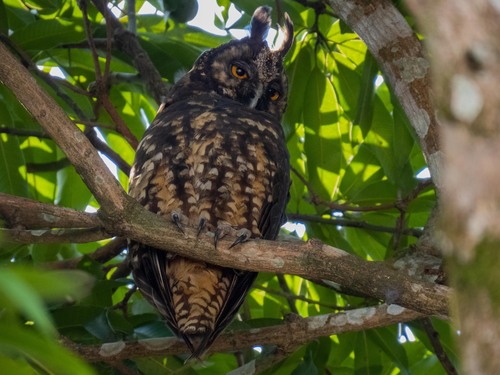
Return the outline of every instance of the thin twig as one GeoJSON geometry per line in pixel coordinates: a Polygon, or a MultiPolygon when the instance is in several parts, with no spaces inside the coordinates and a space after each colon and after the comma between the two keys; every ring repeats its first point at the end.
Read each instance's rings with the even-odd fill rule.
{"type": "Polygon", "coordinates": [[[113,41],[116,47],[128,56],[129,56],[151,95],[153,96],[157,104],[161,104],[168,93],[168,89],[161,76],[149,57],[140,44],[136,35],[128,32],[120,22],[109,10],[107,6],[108,2],[103,0],[92,0],[93,3],[102,14],[108,14],[107,23],[110,23],[112,29],[113,41]]]}
{"type": "MultiPolygon", "coordinates": [[[[313,222],[337,226],[341,226],[357,228],[375,231],[390,233],[396,233],[398,229],[396,228],[377,225],[367,223],[363,221],[357,221],[334,217],[329,218],[325,218],[320,216],[301,214],[287,213],[287,218],[292,221],[298,221],[313,222]]],[[[402,234],[410,236],[419,237],[422,233],[422,229],[412,228],[405,228],[401,230],[402,234]]]]}
{"type": "Polygon", "coordinates": [[[137,285],[133,285],[127,292],[122,300],[116,304],[112,306],[112,309],[122,310],[124,316],[127,317],[128,315],[128,302],[137,289],[137,285]]]}
{"type": "Polygon", "coordinates": [[[279,285],[283,292],[282,296],[286,299],[289,306],[291,312],[298,315],[299,313],[297,308],[295,304],[296,299],[293,296],[289,287],[288,286],[284,277],[282,274],[278,274],[277,277],[279,285]]]}
{"type": "Polygon", "coordinates": [[[439,361],[448,375],[458,375],[458,372],[448,356],[439,338],[439,333],[433,328],[432,322],[430,318],[424,318],[419,320],[424,330],[427,335],[434,350],[434,352],[439,361]]]}
{"type": "Polygon", "coordinates": [[[56,161],[43,163],[26,163],[26,173],[33,173],[46,172],[57,171],[67,167],[71,166],[71,162],[66,158],[61,159],[56,161]]]}
{"type": "Polygon", "coordinates": [[[0,134],[7,134],[24,137],[36,137],[42,139],[51,139],[49,135],[42,131],[38,131],[29,129],[18,129],[14,128],[0,127],[0,134]]]}
{"type": "MultiPolygon", "coordinates": [[[[20,50],[7,38],[4,38],[0,33],[0,40],[10,47],[18,55],[25,66],[34,74],[40,77],[73,111],[81,120],[74,122],[79,123],[83,123],[80,121],[89,121],[86,115],[76,103],[63,91],[59,87],[57,83],[61,82],[60,80],[56,80],[51,76],[40,71],[28,56],[24,52],[20,50]]],[[[128,175],[130,170],[130,167],[120,155],[113,150],[106,144],[99,139],[95,130],[87,126],[84,133],[93,145],[97,149],[115,163],[122,171],[128,175]]],[[[48,135],[42,132],[43,133],[32,133],[36,136],[36,134],[45,134],[42,138],[52,138],[48,135]]]]}
{"type": "Polygon", "coordinates": [[[366,212],[388,210],[397,208],[401,206],[406,206],[422,192],[426,189],[433,185],[432,180],[428,179],[423,180],[418,183],[414,190],[409,193],[406,197],[391,203],[386,203],[378,205],[364,206],[355,206],[351,205],[325,201],[317,194],[315,192],[312,186],[300,172],[291,165],[291,170],[307,188],[310,195],[311,202],[316,205],[326,207],[334,211],[344,212],[348,211],[357,212],[366,212]]]}
{"type": "Polygon", "coordinates": [[[134,134],[129,129],[111,102],[108,95],[108,79],[111,56],[111,27],[108,21],[111,12],[105,12],[104,16],[107,21],[107,28],[108,36],[106,46],[106,59],[104,72],[103,74],[100,66],[99,57],[93,39],[90,22],[88,18],[86,1],[80,1],[79,5],[82,11],[84,28],[93,59],[96,78],[95,87],[97,100],[94,107],[94,112],[97,119],[101,104],[116,125],[116,129],[132,147],[135,151],[138,145],[138,141],[134,134]]]}
{"type": "MultiPolygon", "coordinates": [[[[99,263],[104,264],[118,255],[123,251],[127,244],[126,240],[118,237],[113,239],[106,244],[100,247],[93,252],[88,255],[89,258],[99,263]]],[[[69,259],[47,263],[46,266],[55,269],[74,269],[83,258],[84,257],[79,257],[75,258],[69,259]]]]}

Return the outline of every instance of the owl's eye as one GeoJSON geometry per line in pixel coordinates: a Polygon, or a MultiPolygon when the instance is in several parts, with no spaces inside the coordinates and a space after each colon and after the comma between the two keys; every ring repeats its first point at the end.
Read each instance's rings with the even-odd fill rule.
{"type": "Polygon", "coordinates": [[[231,72],[233,75],[235,77],[239,79],[245,79],[249,78],[249,76],[247,72],[244,69],[237,65],[233,64],[231,67],[231,72]]]}
{"type": "Polygon", "coordinates": [[[271,88],[270,87],[267,91],[269,97],[271,101],[275,101],[279,99],[280,97],[280,92],[278,90],[271,88]]]}

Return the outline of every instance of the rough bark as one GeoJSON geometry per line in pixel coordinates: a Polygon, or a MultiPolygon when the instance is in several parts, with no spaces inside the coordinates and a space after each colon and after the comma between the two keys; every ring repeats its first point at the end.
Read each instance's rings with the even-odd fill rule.
{"type": "Polygon", "coordinates": [[[437,107],[444,118],[442,134],[444,157],[442,185],[442,210],[440,224],[446,246],[451,281],[456,288],[456,316],[460,326],[460,347],[464,374],[496,374],[500,366],[500,298],[498,291],[500,283],[498,248],[500,244],[500,176],[496,162],[500,157],[500,92],[497,87],[500,80],[500,22],[500,7],[497,2],[484,0],[469,1],[461,0],[454,1],[434,0],[419,1],[411,0],[409,4],[418,20],[430,52],[437,107]]]}
{"type": "MultiPolygon", "coordinates": [[[[210,349],[208,353],[219,352],[228,352],[246,349],[254,346],[275,345],[282,351],[291,352],[299,346],[316,338],[386,326],[394,323],[410,321],[420,318],[422,315],[416,312],[402,308],[396,305],[380,305],[382,306],[362,308],[344,312],[304,318],[296,316],[291,316],[281,324],[273,326],[225,333],[218,338],[210,349]]],[[[175,337],[143,340],[126,343],[122,341],[93,346],[87,345],[79,345],[64,340],[64,344],[88,361],[114,361],[140,357],[149,357],[171,355],[178,355],[188,352],[185,344],[175,337]]]]}
{"type": "MultiPolygon", "coordinates": [[[[119,215],[106,216],[105,212],[99,215],[98,220],[91,214],[79,213],[84,217],[81,227],[75,220],[74,211],[58,207],[52,207],[52,215],[63,218],[66,213],[75,226],[84,228],[90,222],[95,225],[99,221],[100,226],[83,231],[82,236],[98,236],[114,236],[127,237],[155,247],[223,266],[248,270],[292,274],[310,278],[328,280],[340,285],[342,288],[373,297],[386,302],[400,305],[428,315],[447,316],[450,291],[448,287],[420,280],[405,273],[396,271],[382,262],[369,262],[341,250],[317,241],[306,242],[294,240],[271,241],[253,240],[229,250],[232,240],[221,239],[216,250],[213,244],[213,234],[208,233],[196,238],[196,229],[185,228],[186,236],[179,236],[179,230],[170,222],[165,220],[137,205],[131,205],[119,215]]],[[[33,217],[40,217],[40,223],[31,222],[31,227],[24,230],[14,229],[0,231],[10,240],[24,243],[49,242],[59,242],[59,236],[64,236],[67,232],[58,230],[52,231],[41,214],[32,208],[33,217]]],[[[22,216],[27,215],[16,202],[28,202],[28,208],[36,206],[37,202],[15,197],[2,195],[0,199],[0,213],[6,213],[5,217],[16,217],[12,212],[22,216]]],[[[40,208],[46,209],[46,205],[39,204],[40,208]]],[[[66,236],[62,240],[69,241],[66,236]]]]}
{"type": "Polygon", "coordinates": [[[390,0],[330,0],[329,3],[338,16],[365,42],[370,52],[376,60],[385,78],[391,86],[406,114],[418,137],[435,185],[439,188],[441,177],[440,167],[442,158],[440,150],[439,131],[439,124],[436,116],[431,92],[429,63],[426,57],[421,43],[404,18],[390,0]]]}

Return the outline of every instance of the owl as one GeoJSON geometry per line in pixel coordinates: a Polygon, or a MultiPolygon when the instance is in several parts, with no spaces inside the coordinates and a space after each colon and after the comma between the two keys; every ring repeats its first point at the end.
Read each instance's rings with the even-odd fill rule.
{"type": "MultiPolygon", "coordinates": [[[[286,218],[284,214],[290,185],[289,158],[280,121],[287,104],[287,82],[283,67],[283,60],[293,41],[293,25],[289,17],[285,14],[284,40],[280,47],[271,51],[265,40],[271,22],[270,7],[259,7],[252,16],[250,36],[240,40],[234,40],[203,53],[197,60],[192,69],[175,84],[140,143],[130,177],[129,194],[149,210],[174,222],[181,232],[188,227],[197,229],[198,235],[205,232],[213,234],[215,251],[217,251],[217,241],[224,237],[232,239],[232,246],[253,238],[274,240],[286,218]]],[[[174,333],[185,341],[193,357],[200,358],[237,313],[258,273],[226,268],[183,257],[131,241],[129,245],[129,255],[134,279],[143,296],[158,310],[174,333]]]]}

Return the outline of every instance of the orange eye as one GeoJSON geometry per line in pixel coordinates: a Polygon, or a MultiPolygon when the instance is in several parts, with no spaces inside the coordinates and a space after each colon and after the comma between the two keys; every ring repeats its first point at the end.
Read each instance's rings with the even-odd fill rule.
{"type": "Polygon", "coordinates": [[[277,90],[273,89],[268,89],[268,94],[271,101],[275,101],[279,99],[280,98],[280,94],[277,90]]]}
{"type": "Polygon", "coordinates": [[[233,75],[235,77],[239,79],[245,79],[249,78],[249,76],[247,72],[242,68],[236,65],[232,65],[231,68],[231,72],[233,75]]]}

